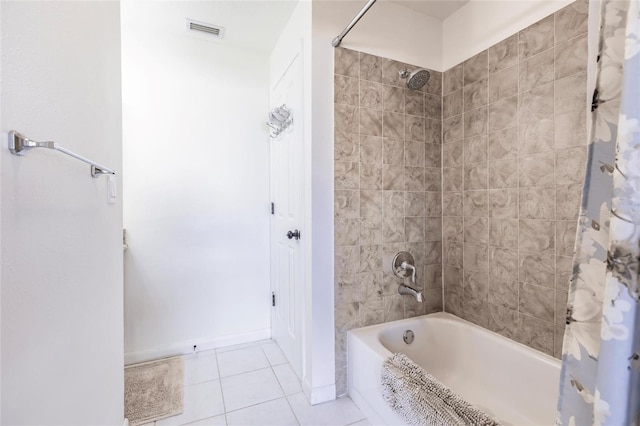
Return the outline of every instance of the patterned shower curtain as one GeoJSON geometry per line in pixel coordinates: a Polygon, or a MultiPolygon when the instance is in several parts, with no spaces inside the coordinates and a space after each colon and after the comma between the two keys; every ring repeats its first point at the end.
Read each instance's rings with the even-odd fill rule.
{"type": "Polygon", "coordinates": [[[564,338],[557,425],[640,425],[640,290],[639,286],[640,248],[640,0],[601,0],[599,50],[597,78],[592,108],[592,126],[586,178],[584,186],[567,311],[567,325],[564,338]]]}

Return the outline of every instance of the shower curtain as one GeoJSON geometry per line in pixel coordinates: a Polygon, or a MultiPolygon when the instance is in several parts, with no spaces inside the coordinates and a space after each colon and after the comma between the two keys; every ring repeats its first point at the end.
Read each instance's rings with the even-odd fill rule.
{"type": "Polygon", "coordinates": [[[557,425],[640,425],[640,291],[639,287],[640,251],[640,7],[638,0],[601,0],[600,30],[596,88],[593,98],[592,119],[587,172],[583,192],[567,311],[563,350],[557,425]]]}

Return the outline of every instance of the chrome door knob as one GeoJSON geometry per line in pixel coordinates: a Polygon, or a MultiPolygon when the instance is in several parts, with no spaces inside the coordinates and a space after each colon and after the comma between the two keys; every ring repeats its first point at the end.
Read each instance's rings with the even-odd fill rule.
{"type": "Polygon", "coordinates": [[[295,229],[297,230],[292,231],[288,231],[287,235],[288,239],[292,239],[295,238],[296,240],[300,239],[301,235],[299,230],[295,229]]]}

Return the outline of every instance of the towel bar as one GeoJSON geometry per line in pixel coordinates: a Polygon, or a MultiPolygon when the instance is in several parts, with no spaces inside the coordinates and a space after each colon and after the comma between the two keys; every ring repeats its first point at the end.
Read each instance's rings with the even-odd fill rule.
{"type": "Polygon", "coordinates": [[[12,154],[17,155],[21,155],[31,149],[36,148],[44,148],[53,149],[68,155],[90,165],[91,167],[91,176],[95,178],[103,174],[110,174],[114,175],[117,173],[114,170],[88,159],[65,148],[52,141],[39,142],[31,140],[13,130],[9,132],[9,149],[12,154]]]}

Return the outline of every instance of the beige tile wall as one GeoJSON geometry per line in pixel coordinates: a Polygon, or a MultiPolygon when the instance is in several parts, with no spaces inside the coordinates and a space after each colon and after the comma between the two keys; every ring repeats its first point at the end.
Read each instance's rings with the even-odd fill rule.
{"type": "Polygon", "coordinates": [[[350,329],[424,314],[442,310],[441,223],[441,88],[442,74],[434,71],[423,91],[409,91],[398,73],[405,66],[411,70],[418,67],[338,47],[335,51],[335,314],[336,340],[336,375],[338,395],[346,392],[346,332],[350,329]],[[417,261],[418,281],[415,286],[425,294],[425,302],[417,303],[412,297],[399,295],[396,290],[401,282],[391,272],[391,261],[396,252],[405,250],[411,252],[417,261]]]}
{"type": "Polygon", "coordinates": [[[564,325],[564,314],[586,155],[586,130],[587,0],[581,0],[572,4],[445,72],[443,78],[443,217],[445,310],[549,354],[560,355],[564,325]]]}

